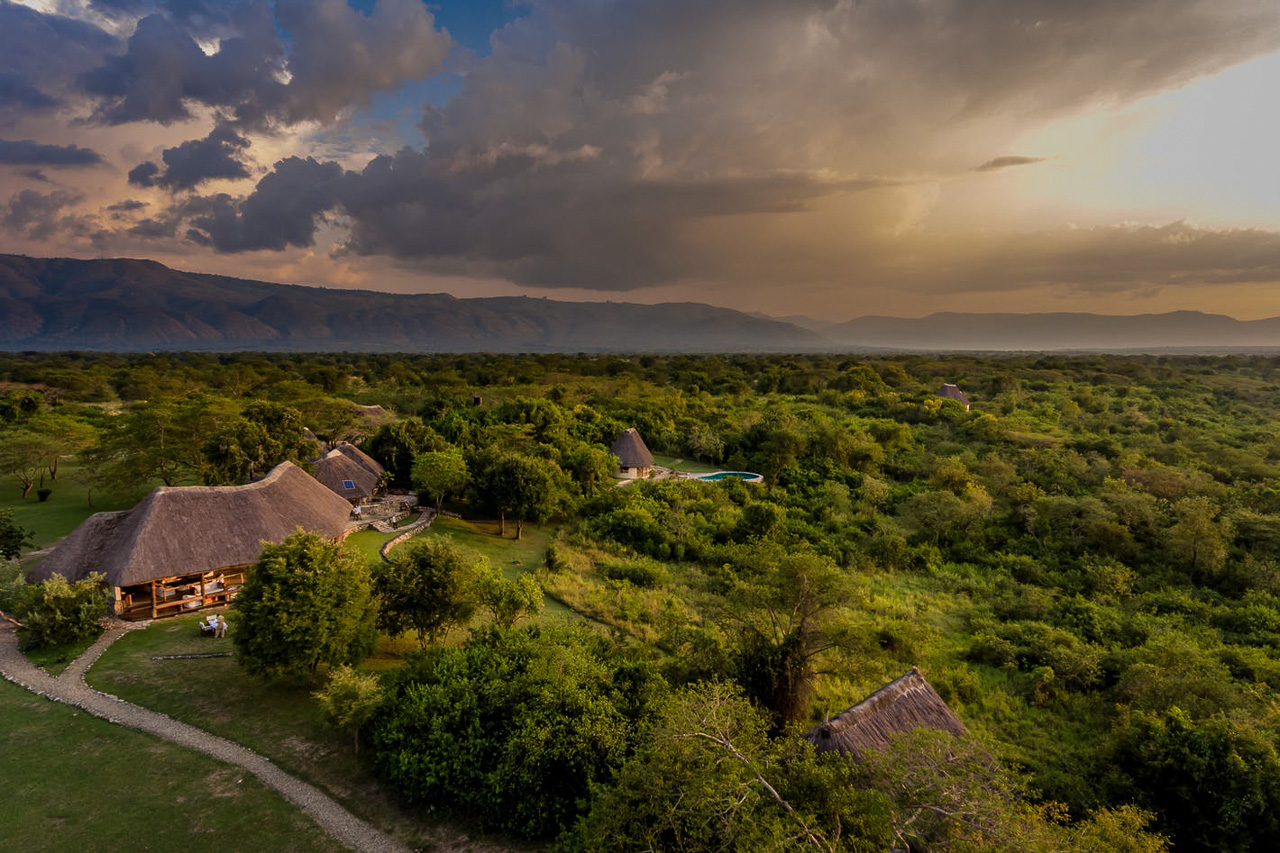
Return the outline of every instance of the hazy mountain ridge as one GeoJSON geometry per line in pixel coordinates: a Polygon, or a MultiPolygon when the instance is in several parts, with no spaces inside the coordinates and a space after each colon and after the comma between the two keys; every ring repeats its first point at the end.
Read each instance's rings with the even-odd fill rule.
{"type": "Polygon", "coordinates": [[[1064,350],[1097,350],[1117,352],[1148,349],[1236,349],[1280,347],[1280,317],[1243,322],[1227,316],[1193,311],[1180,311],[1160,314],[1112,315],[1067,312],[1032,314],[967,314],[943,312],[916,319],[875,316],[867,316],[823,329],[823,334],[840,345],[907,350],[945,351],[950,350],[1016,350],[1039,351],[1064,350]]]}
{"type": "Polygon", "coordinates": [[[624,303],[578,303],[520,297],[460,299],[444,294],[400,294],[305,287],[178,271],[153,261],[125,259],[79,260],[0,255],[0,347],[12,350],[227,350],[231,349],[407,351],[773,351],[822,349],[826,342],[820,336],[787,323],[697,303],[634,304],[624,303]]]}

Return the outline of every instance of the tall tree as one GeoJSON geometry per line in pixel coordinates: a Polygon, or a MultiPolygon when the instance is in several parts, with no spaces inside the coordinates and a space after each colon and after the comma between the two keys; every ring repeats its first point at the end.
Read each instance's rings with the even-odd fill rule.
{"type": "Polygon", "coordinates": [[[252,674],[268,677],[314,674],[321,664],[334,665],[359,662],[373,647],[377,612],[368,565],[362,556],[314,533],[297,531],[280,544],[267,544],[233,604],[234,620],[231,633],[239,663],[252,674]]]}
{"type": "Polygon", "coordinates": [[[482,559],[469,558],[449,539],[439,536],[431,536],[413,541],[393,552],[390,561],[378,564],[373,573],[374,589],[381,603],[379,626],[387,632],[394,635],[413,628],[424,650],[429,643],[443,639],[452,628],[469,620],[476,607],[476,585],[481,573],[488,568],[482,559]]]}
{"type": "Polygon", "coordinates": [[[430,451],[418,454],[414,458],[412,469],[412,483],[414,488],[429,500],[434,500],[438,513],[445,498],[452,494],[457,494],[466,488],[470,478],[468,466],[460,451],[453,449],[438,451],[430,451]]]}
{"type": "Polygon", "coordinates": [[[271,402],[255,402],[246,407],[242,415],[225,428],[211,436],[204,449],[207,466],[204,478],[207,485],[241,484],[259,478],[284,461],[303,462],[315,452],[314,445],[307,439],[301,415],[296,409],[271,402]]]}

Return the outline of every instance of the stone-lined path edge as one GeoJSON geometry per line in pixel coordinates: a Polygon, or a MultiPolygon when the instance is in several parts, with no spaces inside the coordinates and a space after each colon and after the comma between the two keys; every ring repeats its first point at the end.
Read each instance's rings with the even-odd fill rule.
{"type": "Polygon", "coordinates": [[[371,853],[409,853],[411,849],[356,817],[315,787],[280,770],[266,758],[245,747],[164,715],[91,688],[84,681],[85,673],[112,643],[130,629],[111,628],[56,678],[33,665],[18,651],[16,632],[4,627],[0,631],[0,673],[6,680],[45,698],[75,707],[115,724],[144,732],[243,769],[277,792],[311,818],[329,835],[352,850],[371,853]]]}

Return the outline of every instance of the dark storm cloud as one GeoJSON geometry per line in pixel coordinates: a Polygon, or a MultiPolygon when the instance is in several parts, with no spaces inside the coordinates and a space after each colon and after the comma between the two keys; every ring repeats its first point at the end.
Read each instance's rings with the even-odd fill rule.
{"type": "MultiPolygon", "coordinates": [[[[316,201],[328,200],[350,223],[349,253],[392,256],[434,271],[504,276],[523,284],[625,289],[695,278],[725,278],[743,274],[741,255],[757,259],[745,273],[785,280],[799,267],[815,279],[836,280],[867,254],[882,250],[873,235],[895,230],[909,215],[912,200],[883,176],[963,173],[988,154],[993,134],[1004,135],[1011,116],[1049,118],[1091,103],[1119,102],[1181,83],[1280,44],[1280,7],[1253,1],[1141,0],[1125,4],[1039,0],[823,2],[627,0],[611,3],[537,0],[531,14],[495,34],[492,54],[469,67],[461,92],[441,108],[428,108],[421,126],[430,147],[380,158],[336,182],[326,173],[316,201]],[[849,227],[841,234],[816,217],[836,198],[849,227]],[[821,233],[839,248],[813,245],[805,232],[821,233]]],[[[227,199],[215,231],[197,226],[194,233],[225,251],[260,246],[230,214],[237,202],[227,199]]],[[[988,169],[1027,164],[1032,158],[999,158],[983,165],[988,169]]],[[[256,191],[242,203],[261,210],[275,204],[256,191]]],[[[321,221],[311,209],[295,225],[321,221]]],[[[309,243],[299,228],[287,245],[309,243]]]]}
{"type": "Polygon", "coordinates": [[[165,166],[163,172],[155,163],[143,163],[129,172],[128,179],[130,183],[143,187],[158,186],[172,191],[189,190],[208,180],[249,178],[251,173],[239,156],[249,147],[249,140],[227,127],[218,127],[203,139],[189,141],[164,151],[161,156],[165,166]]]}
{"type": "Polygon", "coordinates": [[[45,109],[53,105],[44,101],[58,86],[71,80],[79,73],[99,63],[106,54],[116,49],[119,43],[116,38],[92,25],[57,15],[47,15],[17,4],[0,0],[0,49],[5,75],[13,86],[30,101],[32,89],[44,95],[25,105],[32,109],[45,109]]]}
{"type": "Polygon", "coordinates": [[[82,196],[76,193],[58,190],[46,194],[31,190],[23,190],[10,198],[0,222],[7,231],[39,240],[46,239],[60,231],[78,228],[78,222],[75,217],[63,216],[61,212],[81,202],[82,196]]]}
{"type": "Polygon", "coordinates": [[[278,162],[273,171],[260,181],[251,196],[238,203],[225,194],[193,198],[183,203],[180,213],[190,222],[189,239],[223,252],[232,252],[265,249],[282,250],[288,247],[306,247],[313,243],[316,225],[322,214],[335,206],[335,194],[342,175],[342,169],[336,164],[292,157],[278,162]]]}
{"type": "Polygon", "coordinates": [[[59,100],[46,94],[21,75],[10,71],[0,71],[0,122],[12,125],[22,114],[43,112],[59,105],[59,100]]]}
{"type": "Polygon", "coordinates": [[[108,125],[150,120],[165,124],[188,119],[194,103],[217,109],[242,126],[257,128],[280,122],[331,121],[347,106],[366,104],[372,93],[395,88],[405,81],[424,78],[440,69],[449,49],[449,37],[435,29],[432,16],[419,0],[380,0],[367,16],[355,11],[343,0],[279,0],[274,10],[263,3],[232,5],[219,25],[227,31],[215,53],[207,55],[193,37],[201,32],[189,22],[206,19],[192,11],[203,4],[171,4],[139,20],[124,53],[81,75],[83,89],[99,100],[92,118],[108,125]]]}
{"type": "Polygon", "coordinates": [[[1017,156],[1002,156],[988,160],[974,168],[974,172],[990,172],[1018,166],[1027,165],[1043,162],[1047,158],[1039,157],[1017,156]]]}
{"type": "Polygon", "coordinates": [[[147,203],[142,201],[129,199],[109,205],[105,208],[109,211],[125,213],[137,211],[148,207],[147,203]]]}
{"type": "Polygon", "coordinates": [[[55,167],[80,167],[96,165],[102,162],[101,154],[91,149],[72,145],[64,146],[38,143],[31,140],[0,140],[0,165],[17,165],[55,167]]]}

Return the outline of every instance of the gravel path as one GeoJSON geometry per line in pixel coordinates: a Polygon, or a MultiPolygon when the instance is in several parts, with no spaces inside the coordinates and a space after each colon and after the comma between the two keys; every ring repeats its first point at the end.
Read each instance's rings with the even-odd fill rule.
{"type": "Polygon", "coordinates": [[[0,674],[7,680],[49,699],[71,705],[116,724],[139,730],[242,768],[279,793],[313,819],[330,835],[351,849],[359,851],[390,851],[409,853],[409,848],[357,818],[316,788],[281,771],[267,759],[242,746],[166,716],[92,689],[84,681],[84,674],[111,644],[128,629],[115,628],[108,631],[58,677],[54,678],[32,664],[18,651],[15,631],[0,628],[0,674]]]}

